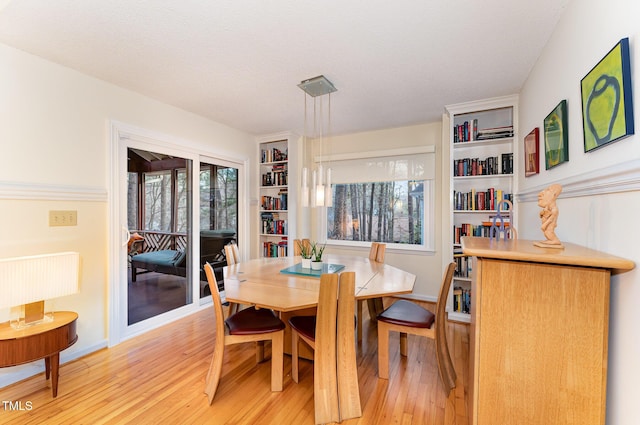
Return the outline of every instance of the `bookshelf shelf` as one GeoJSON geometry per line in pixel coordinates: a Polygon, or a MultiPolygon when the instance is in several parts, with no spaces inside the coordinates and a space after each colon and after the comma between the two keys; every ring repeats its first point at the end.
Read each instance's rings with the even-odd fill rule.
{"type": "Polygon", "coordinates": [[[501,138],[485,140],[480,140],[454,143],[453,148],[457,150],[459,149],[480,148],[484,148],[488,146],[506,144],[512,144],[514,139],[513,137],[508,137],[506,138],[501,138]]]}
{"type": "Polygon", "coordinates": [[[470,214],[493,214],[497,213],[497,210],[454,210],[453,213],[465,214],[469,213],[470,214]]]}
{"type": "MultiPolygon", "coordinates": [[[[445,180],[449,179],[452,196],[449,211],[452,229],[449,250],[452,254],[460,251],[460,237],[464,235],[488,236],[491,220],[496,214],[501,199],[513,201],[515,186],[514,177],[517,172],[514,143],[518,140],[517,123],[517,95],[498,98],[447,106],[446,113],[449,119],[449,139],[444,143],[450,147],[449,152],[449,174],[444,176],[445,180]]],[[[458,265],[449,298],[447,308],[450,320],[470,322],[469,305],[473,295],[471,291],[471,258],[457,255],[454,259],[458,265]]],[[[509,218],[515,222],[512,210],[509,218]]]]}
{"type": "Polygon", "coordinates": [[[508,174],[501,174],[481,175],[459,176],[454,176],[455,181],[456,180],[468,180],[489,179],[502,178],[509,179],[513,177],[513,176],[512,172],[508,174]]]}

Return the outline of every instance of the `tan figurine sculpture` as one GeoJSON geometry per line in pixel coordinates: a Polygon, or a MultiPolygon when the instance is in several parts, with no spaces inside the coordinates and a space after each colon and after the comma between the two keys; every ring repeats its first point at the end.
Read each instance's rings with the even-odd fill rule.
{"type": "Polygon", "coordinates": [[[540,212],[541,223],[541,229],[546,239],[546,241],[534,242],[534,245],[540,247],[564,249],[564,247],[556,235],[555,230],[559,213],[556,203],[556,199],[562,191],[562,186],[558,184],[553,184],[538,194],[538,205],[543,208],[540,212]]]}

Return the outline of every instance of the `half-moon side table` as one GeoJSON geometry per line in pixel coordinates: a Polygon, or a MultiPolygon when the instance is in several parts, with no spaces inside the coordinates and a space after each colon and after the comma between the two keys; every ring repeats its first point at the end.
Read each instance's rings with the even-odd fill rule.
{"type": "Polygon", "coordinates": [[[39,324],[19,330],[12,328],[8,322],[0,323],[0,367],[8,367],[27,363],[44,358],[46,379],[52,378],[52,389],[53,397],[57,396],[59,364],[59,356],[60,352],[74,344],[77,340],[76,328],[77,312],[60,311],[53,314],[53,321],[39,324]]]}

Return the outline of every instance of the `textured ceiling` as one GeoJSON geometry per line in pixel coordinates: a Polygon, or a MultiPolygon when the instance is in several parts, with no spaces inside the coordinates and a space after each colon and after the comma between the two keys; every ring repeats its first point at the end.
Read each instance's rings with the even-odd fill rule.
{"type": "Polygon", "coordinates": [[[393,2],[376,0],[324,1],[283,0],[146,0],[0,0],[0,42],[255,135],[288,130],[303,131],[304,93],[296,86],[303,80],[323,74],[339,89],[331,98],[331,129],[334,135],[438,121],[446,104],[518,93],[569,0],[400,0],[393,2]]]}

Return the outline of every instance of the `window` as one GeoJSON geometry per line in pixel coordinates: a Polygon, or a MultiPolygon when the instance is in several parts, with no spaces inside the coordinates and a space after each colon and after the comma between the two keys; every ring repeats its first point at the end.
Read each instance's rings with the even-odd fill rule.
{"type": "Polygon", "coordinates": [[[435,175],[433,147],[419,148],[369,153],[367,158],[349,158],[332,159],[331,165],[333,178],[332,192],[333,206],[326,209],[326,237],[329,242],[342,245],[369,245],[371,241],[384,242],[394,248],[410,250],[430,250],[433,246],[433,227],[432,220],[434,208],[432,184],[435,175]]]}
{"type": "Polygon", "coordinates": [[[127,194],[127,203],[128,207],[127,212],[127,217],[128,229],[140,229],[138,218],[139,219],[138,209],[139,209],[138,173],[134,172],[127,172],[127,185],[128,189],[127,194]]]}
{"type": "Polygon", "coordinates": [[[425,219],[424,215],[425,181],[393,181],[389,182],[381,182],[346,184],[337,184],[332,186],[333,206],[327,209],[327,239],[341,241],[357,241],[368,242],[375,241],[393,244],[416,245],[423,246],[425,241],[424,228],[425,219]]]}
{"type": "Polygon", "coordinates": [[[200,229],[227,230],[237,230],[238,224],[238,169],[224,166],[201,163],[200,178],[200,229]]]}
{"type": "Polygon", "coordinates": [[[171,220],[172,192],[171,194],[172,184],[171,171],[161,171],[163,172],[145,173],[144,175],[145,217],[145,230],[163,231],[167,232],[171,231],[171,220]]]}

